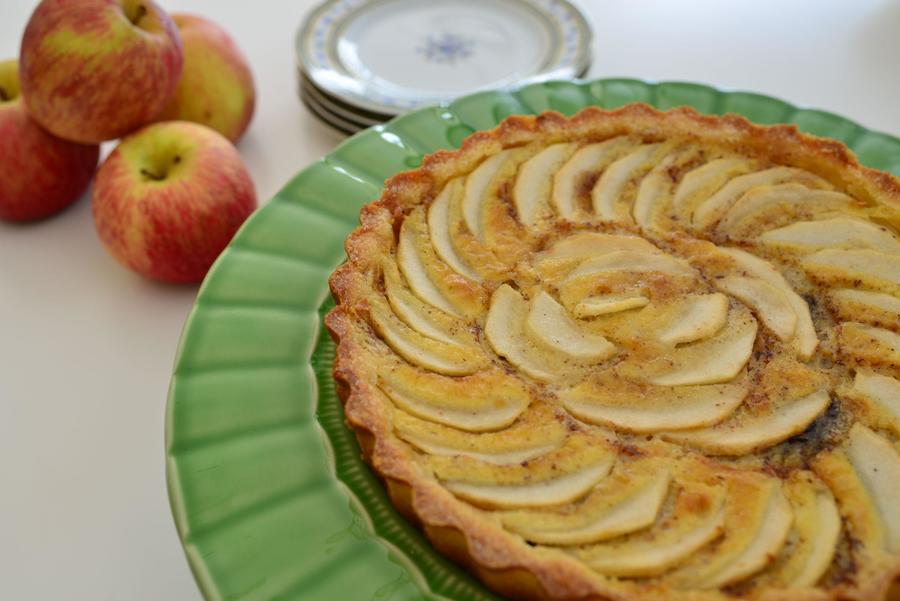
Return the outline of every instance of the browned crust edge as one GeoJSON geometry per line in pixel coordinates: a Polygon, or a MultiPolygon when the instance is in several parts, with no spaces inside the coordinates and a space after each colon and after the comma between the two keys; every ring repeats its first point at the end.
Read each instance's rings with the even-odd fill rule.
{"type": "MultiPolygon", "coordinates": [[[[505,148],[543,139],[546,143],[582,138],[604,138],[627,132],[639,132],[647,136],[681,136],[732,148],[743,153],[767,157],[774,162],[811,170],[855,196],[900,209],[900,180],[890,174],[862,166],[852,152],[841,142],[804,134],[793,125],[757,126],[739,115],[707,116],[685,107],[662,112],[636,102],[611,112],[590,107],[569,118],[551,111],[537,116],[510,116],[494,129],[471,134],[456,151],[439,151],[425,158],[421,167],[397,174],[386,181],[381,198],[363,207],[359,226],[346,240],[347,261],[333,273],[328,282],[338,306],[325,317],[325,324],[337,346],[333,373],[349,424],[355,431],[364,451],[364,458],[385,481],[394,505],[408,518],[420,525],[436,549],[474,572],[490,589],[514,599],[543,600],[644,601],[669,599],[667,590],[618,584],[613,589],[607,579],[561,551],[531,547],[458,500],[415,465],[405,444],[393,434],[389,412],[373,382],[367,378],[366,352],[354,335],[354,318],[346,303],[359,283],[356,277],[368,264],[369,249],[382,243],[378,227],[387,220],[396,227],[409,207],[433,196],[438,186],[459,173],[468,172],[485,157],[505,148]]],[[[778,591],[755,598],[801,601],[849,599],[872,601],[886,598],[893,582],[900,574],[900,565],[896,562],[861,590],[835,588],[830,594],[815,590],[778,591]]],[[[682,594],[682,600],[736,599],[715,591],[682,594]]]]}

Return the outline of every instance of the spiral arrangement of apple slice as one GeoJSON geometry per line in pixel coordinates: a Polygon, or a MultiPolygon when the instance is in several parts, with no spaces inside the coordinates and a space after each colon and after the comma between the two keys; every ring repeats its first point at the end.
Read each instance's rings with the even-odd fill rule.
{"type": "Polygon", "coordinates": [[[682,141],[624,135],[600,141],[523,144],[488,155],[466,175],[450,176],[426,203],[408,210],[395,230],[396,245],[375,264],[373,294],[364,301],[368,321],[381,342],[369,357],[378,370],[378,388],[391,407],[393,430],[437,483],[512,536],[578,560],[610,579],[661,584],[685,591],[827,588],[840,580],[841,565],[900,556],[900,239],[881,208],[866,203],[819,174],[682,141]]]}

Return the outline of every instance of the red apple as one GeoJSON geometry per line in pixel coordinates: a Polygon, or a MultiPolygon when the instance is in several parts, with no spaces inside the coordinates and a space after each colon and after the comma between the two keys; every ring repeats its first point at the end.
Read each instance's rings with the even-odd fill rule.
{"type": "Polygon", "coordinates": [[[84,145],[60,139],[44,131],[28,115],[20,99],[17,60],[0,61],[0,218],[18,221],[39,219],[58,212],[79,198],[88,185],[97,165],[99,150],[98,145],[84,145]]]}
{"type": "Polygon", "coordinates": [[[183,46],[184,58],[184,67],[174,98],[159,116],[159,120],[187,120],[203,124],[217,130],[233,142],[237,142],[249,124],[254,110],[255,96],[253,77],[246,59],[234,41],[221,27],[202,17],[186,14],[173,14],[172,18],[178,27],[183,46]]]}
{"type": "Polygon", "coordinates": [[[172,98],[182,70],[182,51],[176,25],[152,0],[43,0],[31,16],[22,41],[20,62],[22,93],[29,113],[43,127],[59,137],[83,143],[95,143],[119,137],[153,120],[172,98]]]}
{"type": "Polygon", "coordinates": [[[93,214],[99,237],[111,255],[124,265],[145,276],[167,282],[192,282],[201,280],[213,262],[257,205],[253,183],[234,146],[225,138],[210,128],[184,120],[150,125],[123,139],[98,170],[93,190],[93,214]]]}

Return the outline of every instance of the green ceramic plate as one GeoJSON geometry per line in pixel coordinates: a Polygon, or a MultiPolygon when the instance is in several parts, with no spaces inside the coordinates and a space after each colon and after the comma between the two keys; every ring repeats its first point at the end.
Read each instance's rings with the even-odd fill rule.
{"type": "Polygon", "coordinates": [[[418,110],[353,136],[324,158],[303,170],[246,223],[205,280],[181,340],[169,395],[166,438],[171,508],[190,564],[204,596],[211,600],[284,600],[325,601],[441,599],[484,600],[496,598],[465,573],[435,553],[419,533],[395,513],[377,480],[363,464],[355,440],[346,427],[330,375],[333,347],[320,322],[331,304],[326,278],[343,258],[344,237],[356,226],[361,205],[378,198],[384,178],[419,164],[424,154],[456,146],[473,131],[492,127],[508,115],[556,110],[569,115],[591,104],[611,108],[639,100],[664,109],[688,104],[705,113],[737,112],[758,123],[795,123],[807,132],[841,139],[868,165],[900,175],[900,140],[823,111],[800,109],[775,98],[744,92],[727,92],[692,83],[608,79],[585,82],[548,82],[509,92],[484,92],[460,99],[448,106],[418,110]]]}

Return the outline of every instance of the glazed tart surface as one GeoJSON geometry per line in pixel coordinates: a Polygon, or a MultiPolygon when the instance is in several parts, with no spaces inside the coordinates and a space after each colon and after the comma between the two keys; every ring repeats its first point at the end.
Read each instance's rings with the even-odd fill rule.
{"type": "Polygon", "coordinates": [[[420,168],[388,179],[383,197],[362,210],[361,225],[347,240],[348,260],[329,281],[338,304],[325,322],[338,343],[335,373],[348,419],[399,509],[420,524],[439,550],[470,567],[489,587],[517,599],[882,599],[900,570],[900,182],[889,175],[861,167],[842,144],[799,134],[792,126],[756,127],[740,117],[705,117],[684,108],[662,113],[638,104],[612,112],[588,109],[569,119],[554,113],[508,119],[495,129],[470,136],[459,151],[431,154],[420,168]]]}

